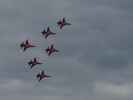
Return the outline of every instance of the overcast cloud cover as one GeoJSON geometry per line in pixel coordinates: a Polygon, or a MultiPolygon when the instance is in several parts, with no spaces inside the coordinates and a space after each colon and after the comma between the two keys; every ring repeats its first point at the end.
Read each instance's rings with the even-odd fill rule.
{"type": "Polygon", "coordinates": [[[0,68],[0,100],[133,100],[133,52],[133,0],[0,0],[0,68]],[[39,59],[46,62],[42,65],[37,67],[31,71],[25,68],[28,60],[35,56],[41,57],[39,59]],[[30,49],[24,53],[20,52],[19,44],[26,39],[31,39],[33,43],[39,46],[39,48],[30,49]],[[57,36],[53,38],[51,36],[48,41],[42,38],[40,33],[43,28],[49,26],[50,26],[54,32],[57,32],[57,36]],[[60,51],[57,55],[47,58],[44,50],[48,45],[53,42],[60,51]],[[53,76],[51,79],[45,80],[40,83],[39,84],[35,78],[36,73],[41,69],[45,69],[48,74],[53,76]],[[64,16],[72,23],[72,26],[66,27],[60,31],[56,24],[57,21],[64,16]]]}

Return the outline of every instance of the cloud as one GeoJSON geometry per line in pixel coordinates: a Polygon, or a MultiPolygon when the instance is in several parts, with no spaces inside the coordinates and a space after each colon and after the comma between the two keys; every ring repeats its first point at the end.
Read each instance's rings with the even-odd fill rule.
{"type": "Polygon", "coordinates": [[[132,7],[133,3],[132,0],[87,0],[81,0],[83,1],[75,0],[22,0],[0,0],[0,43],[1,49],[0,56],[0,98],[3,100],[14,100],[23,99],[34,100],[38,99],[55,100],[89,100],[87,99],[96,100],[126,100],[124,99],[132,100],[132,78],[133,74],[132,67],[132,62],[133,58],[132,51],[133,24],[132,15],[132,7]],[[24,53],[20,52],[19,44],[25,39],[29,39],[39,47],[37,48],[31,49],[24,53]],[[45,63],[30,71],[25,63],[35,56],[39,57],[45,63]],[[49,44],[55,42],[55,47],[61,51],[57,55],[50,57],[46,57],[45,51],[43,51],[48,45],[49,44]],[[43,38],[40,33],[43,28],[49,26],[50,26],[53,31],[57,33],[56,37],[51,37],[48,41],[43,38]],[[46,70],[46,74],[52,75],[52,79],[45,80],[40,83],[36,82],[35,75],[42,69],[46,70]],[[60,18],[65,16],[68,21],[72,23],[72,25],[64,28],[63,30],[59,30],[56,25],[56,23],[60,18]]]}
{"type": "Polygon", "coordinates": [[[121,99],[120,98],[122,99],[127,98],[132,95],[133,91],[132,90],[133,86],[132,82],[131,84],[121,84],[117,85],[119,84],[115,84],[108,82],[95,82],[94,87],[94,93],[95,93],[99,96],[107,97],[106,96],[108,97],[121,99]]]}

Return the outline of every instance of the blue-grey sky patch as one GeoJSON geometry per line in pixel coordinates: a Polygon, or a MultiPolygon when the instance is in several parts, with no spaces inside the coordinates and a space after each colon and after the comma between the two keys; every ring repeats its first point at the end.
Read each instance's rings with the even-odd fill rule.
{"type": "Polygon", "coordinates": [[[133,100],[133,78],[132,80],[133,72],[132,66],[133,56],[133,48],[132,44],[133,32],[133,1],[131,0],[64,0],[1,0],[0,3],[0,51],[0,96],[1,100],[43,100],[41,99],[50,100],[109,100],[133,100]],[[26,39],[31,39],[33,43],[39,46],[38,48],[31,49],[24,53],[20,52],[19,44],[26,39]],[[44,61],[44,64],[30,71],[26,66],[27,61],[35,56],[39,56],[42,61],[44,61]],[[44,49],[51,43],[55,43],[55,45],[60,51],[58,54],[52,57],[46,57],[44,49]],[[40,83],[38,83],[35,77],[36,73],[43,68],[49,74],[53,76],[51,79],[45,80],[40,83]],[[54,37],[50,37],[48,41],[47,41],[41,37],[41,31],[45,27],[50,26],[54,32],[58,34],[54,37]],[[64,28],[63,30],[59,30],[56,24],[57,21],[64,16],[66,17],[68,21],[72,23],[72,25],[64,28]]]}

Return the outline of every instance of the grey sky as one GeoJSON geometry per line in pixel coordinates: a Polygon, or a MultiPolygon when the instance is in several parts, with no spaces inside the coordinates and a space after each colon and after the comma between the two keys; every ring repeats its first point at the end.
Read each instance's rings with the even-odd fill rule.
{"type": "Polygon", "coordinates": [[[0,3],[0,53],[0,99],[3,100],[44,100],[90,100],[132,100],[133,90],[133,67],[132,69],[133,61],[133,45],[132,47],[133,39],[132,41],[133,35],[133,1],[131,0],[1,0],[0,3]],[[41,61],[45,61],[43,65],[37,67],[31,71],[25,68],[26,62],[34,56],[39,56],[41,61]],[[26,39],[31,39],[33,43],[39,46],[39,48],[30,49],[24,53],[20,52],[19,44],[26,39]],[[41,37],[40,33],[43,28],[49,26],[50,26],[54,32],[58,32],[57,33],[56,37],[52,38],[52,37],[47,41],[41,37]],[[49,44],[55,42],[56,47],[61,51],[55,56],[46,58],[46,55],[44,50],[49,44]],[[49,74],[53,76],[51,79],[45,80],[40,83],[39,84],[35,78],[36,73],[43,68],[49,74]],[[56,22],[64,16],[72,23],[72,25],[61,30],[57,27],[56,22]]]}

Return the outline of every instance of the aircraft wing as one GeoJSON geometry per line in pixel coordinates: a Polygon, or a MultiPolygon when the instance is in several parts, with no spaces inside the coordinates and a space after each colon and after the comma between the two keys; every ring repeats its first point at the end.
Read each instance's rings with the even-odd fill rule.
{"type": "Polygon", "coordinates": [[[42,35],[46,34],[45,28],[41,33],[42,33],[42,35]]]}
{"type": "Polygon", "coordinates": [[[48,53],[48,56],[50,56],[52,52],[50,50],[48,53]]]}
{"type": "Polygon", "coordinates": [[[34,62],[37,62],[37,60],[38,59],[34,58],[34,62]]]}
{"type": "Polygon", "coordinates": [[[57,24],[59,25],[63,22],[60,21],[58,21],[57,24]]]}
{"type": "Polygon", "coordinates": [[[46,40],[50,34],[46,34],[45,37],[46,40]]]}
{"type": "Polygon", "coordinates": [[[62,23],[60,26],[60,28],[61,30],[64,26],[62,23]]]}
{"type": "Polygon", "coordinates": [[[25,47],[24,46],[23,51],[26,51],[28,49],[25,47]]]}
{"type": "Polygon", "coordinates": [[[48,26],[47,31],[48,32],[50,32],[50,28],[48,26]]]}
{"type": "Polygon", "coordinates": [[[37,78],[41,77],[40,76],[40,73],[36,75],[37,78]]]}
{"type": "Polygon", "coordinates": [[[28,65],[31,65],[32,63],[32,61],[30,61],[29,60],[28,65]]]}
{"type": "Polygon", "coordinates": [[[45,73],[43,69],[41,72],[41,75],[44,75],[45,73]]]}
{"type": "Polygon", "coordinates": [[[63,23],[65,23],[66,22],[65,17],[63,19],[63,23]]]}
{"type": "Polygon", "coordinates": [[[54,47],[53,43],[51,46],[51,49],[55,48],[54,47]]]}
{"type": "Polygon", "coordinates": [[[20,46],[21,48],[24,47],[24,43],[21,43],[20,46]]]}
{"type": "Polygon", "coordinates": [[[33,64],[29,67],[31,67],[31,69],[36,65],[34,64],[33,64]]]}
{"type": "Polygon", "coordinates": [[[28,44],[29,44],[29,41],[27,39],[25,43],[28,44]]]}

